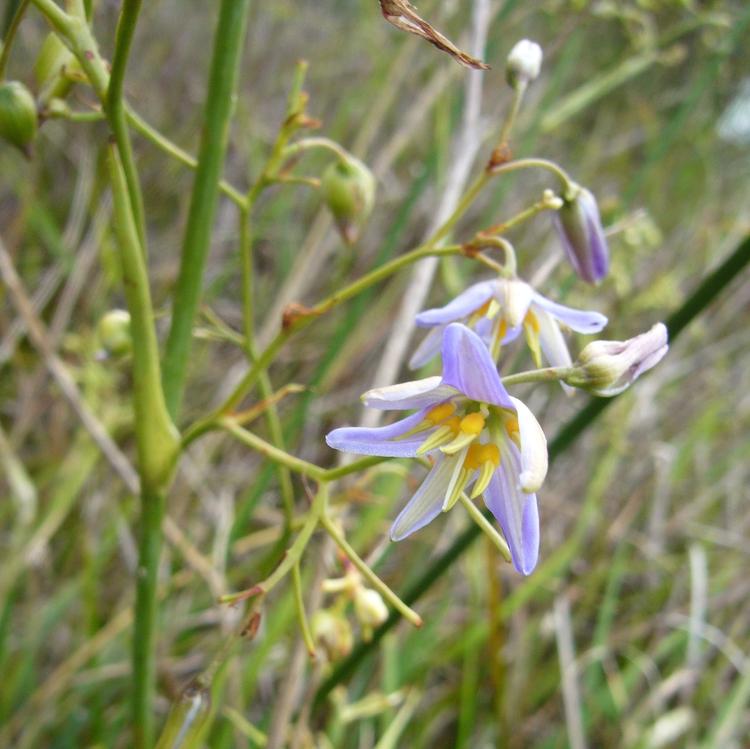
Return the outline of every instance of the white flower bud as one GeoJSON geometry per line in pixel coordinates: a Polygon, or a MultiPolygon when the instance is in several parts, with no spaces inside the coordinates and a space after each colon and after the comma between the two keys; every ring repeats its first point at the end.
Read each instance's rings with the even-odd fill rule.
{"type": "Polygon", "coordinates": [[[348,620],[342,615],[330,609],[319,609],[313,616],[311,622],[312,633],[317,644],[322,647],[330,661],[335,661],[345,657],[351,652],[353,645],[353,634],[348,620]]]}
{"type": "Polygon", "coordinates": [[[524,38],[513,47],[507,58],[506,65],[506,80],[512,88],[524,87],[537,78],[541,70],[543,55],[542,48],[536,43],[524,38]]]}
{"type": "Polygon", "coordinates": [[[625,341],[596,341],[589,344],[583,349],[566,383],[581,388],[601,397],[610,397],[618,394],[628,387],[644,372],[655,366],[668,351],[668,331],[664,324],[658,323],[645,333],[625,341]]]}
{"type": "Polygon", "coordinates": [[[381,596],[377,591],[367,588],[359,587],[355,595],[354,602],[355,612],[358,619],[363,626],[368,627],[376,627],[383,623],[388,617],[388,610],[381,596]]]}

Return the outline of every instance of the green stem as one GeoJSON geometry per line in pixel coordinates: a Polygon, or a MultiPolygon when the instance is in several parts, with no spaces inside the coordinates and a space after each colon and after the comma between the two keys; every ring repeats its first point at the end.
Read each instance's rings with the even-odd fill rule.
{"type": "Polygon", "coordinates": [[[156,642],[158,626],[157,590],[158,584],[158,570],[162,544],[161,526],[165,508],[165,499],[162,493],[143,490],[141,502],[141,519],[138,568],[136,578],[136,596],[133,641],[133,712],[134,744],[137,749],[149,749],[153,746],[154,730],[154,705],[156,674],[156,642]]]}
{"type": "Polygon", "coordinates": [[[492,168],[491,173],[494,176],[524,169],[540,169],[548,171],[553,174],[560,180],[562,188],[562,194],[567,198],[570,193],[576,189],[575,183],[564,169],[554,162],[550,160],[541,158],[525,158],[508,162],[492,168]]]}
{"type": "Polygon", "coordinates": [[[164,367],[164,386],[169,413],[175,418],[179,412],[184,390],[188,360],[190,352],[193,325],[200,298],[203,273],[209,249],[211,232],[218,196],[220,177],[226,151],[233,96],[236,86],[250,0],[221,0],[206,101],[200,150],[183,245],[180,269],[172,309],[172,321],[166,347],[164,367]]]}
{"type": "MultiPolygon", "coordinates": [[[[196,169],[198,165],[197,159],[174,143],[147,122],[136,112],[128,106],[126,113],[128,120],[135,130],[154,145],[184,165],[192,169],[196,169]]],[[[227,181],[222,179],[219,183],[219,190],[239,207],[244,208],[246,203],[245,196],[227,181]]]]}
{"type": "Polygon", "coordinates": [[[525,383],[546,382],[564,380],[571,372],[571,367],[549,367],[540,369],[527,371],[505,376],[501,379],[505,386],[525,383]]]}
{"type": "Polygon", "coordinates": [[[510,109],[503,123],[498,140],[498,147],[501,148],[507,145],[509,137],[520,109],[527,86],[528,85],[520,83],[513,88],[513,97],[510,109]]]}
{"type": "Polygon", "coordinates": [[[369,456],[357,460],[345,465],[326,470],[325,475],[325,480],[331,482],[352,474],[362,471],[391,459],[378,456],[369,456]]]}
{"type": "Polygon", "coordinates": [[[2,41],[2,48],[0,52],[0,82],[4,79],[7,64],[16,34],[29,4],[29,0],[21,0],[14,14],[4,39],[2,41]]]}
{"type": "Polygon", "coordinates": [[[230,418],[226,417],[218,422],[219,426],[234,436],[239,441],[276,463],[285,466],[290,470],[318,481],[326,481],[326,471],[318,466],[291,455],[238,425],[230,418]]]}
{"type": "Polygon", "coordinates": [[[257,595],[266,595],[297,565],[322,517],[328,497],[328,486],[326,482],[321,482],[311,508],[303,526],[292,545],[286,552],[281,562],[269,576],[261,583],[239,593],[225,595],[219,599],[221,603],[233,603],[257,595]]]}
{"type": "Polygon", "coordinates": [[[214,421],[216,417],[230,412],[237,407],[257,381],[260,373],[266,369],[289,338],[295,333],[309,325],[315,318],[329,311],[338,305],[388,277],[402,268],[428,256],[444,256],[460,254],[464,251],[461,245],[453,245],[437,248],[425,245],[389,262],[365,275],[353,283],[331,295],[313,307],[299,314],[278,332],[276,336],[259,356],[227,399],[207,421],[214,421]]]}
{"type": "Polygon", "coordinates": [[[401,615],[416,627],[421,627],[423,623],[421,617],[394,593],[373,571],[361,558],[346,540],[334,522],[324,512],[320,518],[321,524],[328,534],[359,571],[369,582],[401,615]]]}
{"type": "Polygon", "coordinates": [[[506,561],[511,562],[511,555],[509,547],[506,541],[498,532],[495,527],[477,507],[471,499],[463,491],[459,496],[459,500],[464,506],[471,518],[497,549],[506,561]]]}
{"type": "Polygon", "coordinates": [[[145,220],[142,193],[133,154],[127,120],[123,94],[125,73],[137,22],[143,0],[123,0],[120,16],[117,26],[115,49],[107,91],[105,107],[112,131],[115,137],[127,182],[133,212],[141,243],[145,253],[146,247],[145,220]]]}
{"type": "Polygon", "coordinates": [[[307,650],[310,656],[314,658],[316,654],[314,638],[308,621],[304,602],[302,582],[299,560],[292,566],[292,575],[295,603],[301,633],[307,650]]]}

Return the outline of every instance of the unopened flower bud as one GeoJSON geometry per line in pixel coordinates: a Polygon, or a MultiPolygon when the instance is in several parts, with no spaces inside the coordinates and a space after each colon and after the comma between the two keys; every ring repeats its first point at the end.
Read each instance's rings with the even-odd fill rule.
{"type": "Polygon", "coordinates": [[[347,244],[352,244],[358,239],[361,229],[372,211],[375,199],[376,183],[373,174],[365,164],[352,156],[347,156],[331,164],[324,172],[321,179],[321,187],[323,198],[331,211],[343,238],[347,244]]]}
{"type": "Polygon", "coordinates": [[[130,352],[132,348],[131,320],[130,315],[126,310],[114,309],[104,314],[98,324],[97,332],[102,346],[109,355],[121,356],[130,352]]]}
{"type": "Polygon", "coordinates": [[[311,622],[312,633],[316,642],[325,652],[330,661],[340,660],[351,652],[353,645],[353,635],[351,626],[344,616],[328,609],[319,609],[313,616],[311,622]]]}
{"type": "Polygon", "coordinates": [[[512,88],[524,87],[537,78],[541,70],[543,55],[542,48],[536,43],[527,39],[523,39],[515,44],[507,58],[506,65],[506,80],[512,88]]]}
{"type": "Polygon", "coordinates": [[[588,283],[595,284],[599,282],[607,275],[609,268],[609,251],[596,200],[591,192],[586,189],[575,185],[573,198],[566,198],[562,207],[556,214],[555,223],[568,259],[579,277],[588,283]]]}
{"type": "Polygon", "coordinates": [[[29,156],[32,144],[37,132],[37,110],[35,100],[27,88],[21,82],[13,81],[0,84],[0,136],[20,149],[25,155],[29,156]]]}
{"type": "Polygon", "coordinates": [[[664,323],[657,323],[647,332],[625,341],[596,341],[589,344],[583,349],[566,382],[570,385],[584,389],[600,397],[609,397],[619,394],[632,384],[641,374],[655,366],[668,351],[668,332],[664,323]]]}
{"type": "Polygon", "coordinates": [[[354,603],[355,613],[359,621],[364,627],[373,628],[378,626],[384,622],[388,617],[388,610],[380,594],[375,590],[363,587],[360,587],[355,594],[354,603]]]}

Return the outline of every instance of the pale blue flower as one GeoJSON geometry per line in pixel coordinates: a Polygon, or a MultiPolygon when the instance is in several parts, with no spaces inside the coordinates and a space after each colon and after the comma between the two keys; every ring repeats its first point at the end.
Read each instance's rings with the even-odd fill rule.
{"type": "Polygon", "coordinates": [[[500,346],[513,340],[523,331],[529,344],[537,366],[542,366],[542,357],[552,367],[570,367],[571,357],[559,324],[580,333],[591,334],[599,332],[607,323],[607,318],[598,312],[577,310],[554,302],[535,291],[530,285],[519,279],[498,278],[473,284],[444,307],[423,311],[416,316],[416,325],[432,329],[415,351],[409,363],[412,368],[420,367],[438,353],[444,327],[453,322],[463,322],[476,331],[494,353],[500,346]]]}
{"type": "Polygon", "coordinates": [[[548,459],[545,437],[535,417],[523,403],[506,392],[484,342],[464,325],[455,323],[445,326],[442,341],[443,373],[441,377],[433,377],[372,390],[362,395],[366,406],[383,410],[417,409],[416,413],[387,426],[374,428],[348,427],[333,430],[325,439],[332,448],[360,454],[402,457],[430,456],[433,467],[419,488],[398,516],[391,529],[391,539],[400,540],[428,524],[442,511],[450,509],[462,492],[471,488],[472,499],[483,493],[486,504],[498,521],[508,542],[515,568],[528,575],[536,566],[539,544],[539,523],[536,493],[546,476],[548,459]]]}

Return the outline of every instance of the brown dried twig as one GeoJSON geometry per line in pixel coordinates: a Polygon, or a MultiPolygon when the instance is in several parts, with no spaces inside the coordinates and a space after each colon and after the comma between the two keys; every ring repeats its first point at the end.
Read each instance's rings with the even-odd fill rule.
{"type": "Polygon", "coordinates": [[[397,28],[422,37],[439,49],[447,53],[460,63],[467,67],[482,70],[490,68],[487,64],[463,51],[417,14],[415,8],[406,0],[379,0],[382,13],[385,19],[391,24],[397,28]]]}

